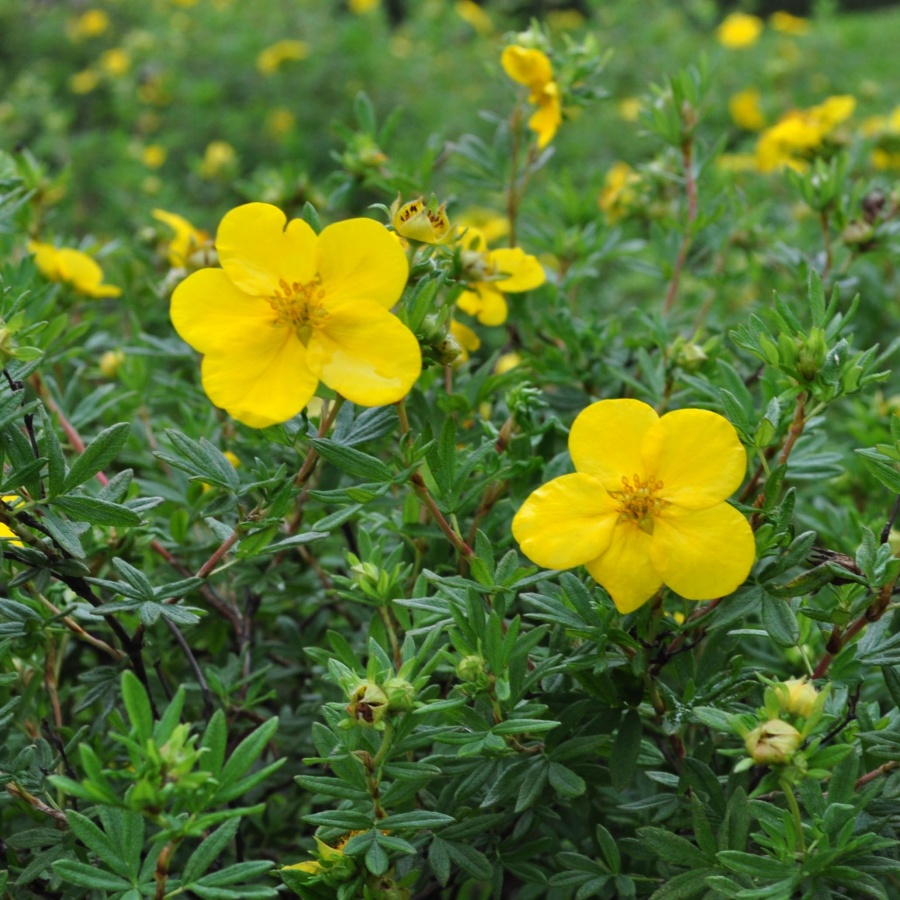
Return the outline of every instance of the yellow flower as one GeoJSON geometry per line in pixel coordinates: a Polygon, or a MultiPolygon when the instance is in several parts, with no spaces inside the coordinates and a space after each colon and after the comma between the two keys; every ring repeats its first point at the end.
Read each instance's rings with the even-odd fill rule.
{"type": "Polygon", "coordinates": [[[715,158],[715,166],[722,171],[738,172],[753,171],[758,169],[757,157],[753,154],[747,153],[724,153],[715,158]]]}
{"type": "Polygon", "coordinates": [[[225,141],[217,140],[209,143],[205,149],[204,156],[199,168],[200,175],[205,178],[212,179],[232,168],[236,165],[237,155],[232,145],[225,141]]]}
{"type": "Polygon", "coordinates": [[[124,50],[120,48],[114,48],[106,51],[101,55],[99,62],[100,68],[109,75],[115,77],[123,75],[129,71],[131,64],[131,59],[128,53],[124,50]]]}
{"type": "Polygon", "coordinates": [[[67,283],[78,293],[87,296],[99,298],[120,296],[122,292],[119,287],[103,284],[103,273],[101,267],[92,257],[80,251],[68,248],[57,248],[51,244],[35,241],[29,241],[27,250],[34,255],[37,268],[50,281],[67,283]]]}
{"type": "Polygon", "coordinates": [[[470,228],[477,229],[488,244],[506,236],[509,232],[509,221],[507,217],[485,207],[469,207],[456,217],[457,225],[459,230],[470,228]]]}
{"type": "Polygon", "coordinates": [[[615,161],[606,174],[603,187],[598,198],[598,206],[604,212],[609,223],[613,224],[624,216],[635,199],[634,186],[641,180],[636,172],[625,161],[615,161]]]}
{"type": "Polygon", "coordinates": [[[513,81],[525,85],[530,91],[528,102],[538,107],[529,120],[528,127],[537,134],[539,148],[545,147],[553,138],[562,120],[560,95],[549,58],[541,50],[525,48],[517,45],[510,45],[505,48],[501,57],[501,63],[506,73],[513,81]]]}
{"type": "Polygon", "coordinates": [[[409,275],[406,257],[395,238],[380,224],[370,219],[353,219],[327,226],[318,237],[303,219],[289,221],[279,209],[266,203],[250,203],[231,210],[221,221],[215,243],[222,269],[203,269],[191,275],[174,290],[170,316],[179,335],[203,355],[202,383],[211,401],[245,424],[259,428],[291,419],[312,399],[320,381],[356,404],[373,407],[398,401],[408,393],[421,371],[421,352],[413,333],[388,311],[401,295],[409,275]]]}
{"type": "Polygon", "coordinates": [[[759,131],[765,127],[765,120],[760,106],[761,94],[756,88],[749,88],[731,96],[728,102],[730,115],[734,123],[739,127],[749,131],[759,131]]]}
{"type": "Polygon", "coordinates": [[[401,198],[399,194],[391,207],[391,220],[396,233],[403,237],[429,244],[443,243],[452,237],[451,226],[443,203],[436,210],[433,203],[427,203],[420,197],[401,206],[401,198]]]}
{"type": "Polygon", "coordinates": [[[517,367],[521,364],[522,358],[520,354],[516,352],[510,352],[501,355],[496,362],[494,369],[494,374],[499,375],[503,375],[517,367]]]}
{"type": "Polygon", "coordinates": [[[453,361],[460,363],[464,362],[469,359],[471,353],[477,351],[481,345],[481,341],[477,334],[471,328],[453,318],[450,323],[450,332],[457,342],[459,351],[459,356],[453,361]]]}
{"type": "Polygon", "coordinates": [[[739,12],[734,12],[727,16],[720,24],[716,32],[717,38],[722,45],[730,49],[739,49],[748,47],[756,43],[764,28],[764,23],[759,17],[739,12]]]}
{"type": "Polygon", "coordinates": [[[167,151],[162,145],[156,144],[152,144],[143,148],[141,156],[143,162],[148,168],[155,169],[159,168],[165,163],[167,156],[167,151]]]}
{"type": "Polygon", "coordinates": [[[773,29],[782,33],[797,36],[805,35],[809,30],[810,24],[808,19],[795,16],[785,11],[776,11],[770,16],[769,23],[773,29]]]}
{"type": "Polygon", "coordinates": [[[349,0],[348,4],[350,11],[356,14],[366,14],[378,8],[380,4],[380,0],[349,0]]]}
{"type": "Polygon", "coordinates": [[[585,564],[592,577],[605,588],[622,614],[639,608],[665,584],[687,600],[706,600],[730,594],[746,579],[755,558],[754,534],[744,516],[724,501],[742,482],[747,464],[746,453],[732,425],[723,416],[701,409],[681,409],[660,417],[649,405],[633,399],[600,400],[578,414],[569,435],[569,449],[576,471],[552,480],[532,493],[514,517],[512,532],[527,557],[540,566],[559,570],[585,564]]]}
{"type": "Polygon", "coordinates": [[[125,358],[125,352],[120,349],[116,350],[110,350],[103,353],[98,361],[99,369],[105,378],[112,379],[117,376],[119,369],[125,358]]]}
{"type": "Polygon", "coordinates": [[[493,33],[494,28],[492,20],[484,9],[472,0],[457,0],[454,7],[457,14],[481,36],[487,36],[493,33]]]}
{"type": "Polygon", "coordinates": [[[618,105],[618,111],[621,118],[627,122],[637,122],[643,107],[641,99],[637,97],[626,97],[621,100],[618,105]]]}
{"type": "Polygon", "coordinates": [[[304,59],[309,55],[310,48],[305,42],[298,40],[289,40],[285,39],[277,42],[261,51],[258,56],[256,62],[257,69],[264,75],[273,75],[285,62],[298,61],[304,59]]]}
{"type": "Polygon", "coordinates": [[[544,270],[537,258],[524,252],[521,248],[508,248],[489,250],[482,234],[476,229],[470,227],[461,241],[463,248],[460,255],[468,287],[457,300],[457,305],[465,312],[476,317],[484,325],[500,325],[506,321],[508,313],[507,303],[503,292],[519,293],[541,286],[547,280],[544,270]]]}
{"type": "Polygon", "coordinates": [[[100,75],[96,70],[90,69],[85,69],[72,75],[68,81],[70,92],[77,94],[86,94],[91,92],[97,87],[100,82],[100,75]]]}
{"type": "Polygon", "coordinates": [[[68,21],[66,30],[69,37],[73,40],[98,36],[107,30],[110,24],[108,14],[100,9],[90,9],[78,16],[68,21]]]}
{"type": "MultiPolygon", "coordinates": [[[[0,541],[7,542],[11,545],[21,547],[24,543],[18,538],[13,530],[3,523],[0,523],[0,541]]],[[[2,501],[9,506],[14,507],[17,501],[21,499],[17,494],[2,495],[2,501]]]]}
{"type": "Polygon", "coordinates": [[[209,244],[210,236],[207,232],[196,228],[187,220],[179,215],[159,209],[154,209],[152,214],[155,219],[169,226],[175,233],[167,248],[169,264],[174,268],[183,268],[193,253],[209,244]]]}

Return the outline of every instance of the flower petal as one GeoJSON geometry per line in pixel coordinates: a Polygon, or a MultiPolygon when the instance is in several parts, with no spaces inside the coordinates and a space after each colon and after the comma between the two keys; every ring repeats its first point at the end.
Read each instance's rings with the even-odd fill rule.
{"type": "Polygon", "coordinates": [[[547,278],[543,268],[537,258],[524,252],[521,248],[510,248],[491,251],[488,255],[490,266],[498,273],[508,274],[507,278],[494,283],[498,291],[519,292],[530,290],[543,284],[547,278]]]}
{"type": "Polygon", "coordinates": [[[223,217],[217,232],[216,243],[220,264],[236,287],[251,295],[272,297],[282,281],[289,284],[310,282],[315,276],[315,249],[317,238],[312,228],[303,220],[295,219],[286,225],[286,215],[275,206],[264,203],[249,203],[232,209],[223,217]]]}
{"type": "Polygon", "coordinates": [[[57,254],[57,261],[60,277],[65,281],[70,283],[76,291],[84,295],[94,297],[116,297],[121,295],[121,289],[115,286],[102,284],[103,274],[101,267],[92,257],[80,251],[68,248],[61,248],[57,254]]]}
{"type": "Polygon", "coordinates": [[[617,519],[616,504],[597,481],[588,475],[576,473],[559,476],[537,489],[528,497],[513,519],[512,531],[523,552],[532,561],[545,568],[563,569],[586,563],[600,555],[608,547],[617,519]]]}
{"type": "Polygon", "coordinates": [[[301,411],[313,395],[318,385],[318,379],[306,364],[306,350],[292,329],[271,327],[267,329],[256,329],[248,333],[243,341],[225,351],[205,355],[202,366],[202,384],[211,401],[228,412],[232,417],[254,428],[261,428],[286,421],[301,411]]]}
{"type": "Polygon", "coordinates": [[[675,506],[669,507],[655,519],[650,551],[654,567],[667,585],[684,598],[692,600],[706,600],[728,595],[744,582],[752,567],[755,557],[755,539],[749,523],[739,511],[724,502],[702,510],[688,510],[675,506]]]}
{"type": "Polygon", "coordinates": [[[540,87],[553,80],[552,64],[546,54],[539,50],[527,48],[516,45],[511,45],[505,48],[501,56],[501,64],[508,77],[517,82],[535,89],[540,87]]]}
{"type": "Polygon", "coordinates": [[[457,299],[457,304],[464,312],[477,317],[480,323],[490,326],[501,325],[507,320],[508,308],[506,300],[503,294],[493,286],[493,283],[483,282],[473,284],[470,290],[464,291],[457,299]]]}
{"type": "Polygon", "coordinates": [[[381,224],[371,219],[357,218],[333,224],[324,229],[319,237],[316,250],[317,266],[329,303],[340,303],[346,301],[370,301],[388,309],[400,298],[408,278],[408,262],[402,248],[394,236],[381,224]]]}
{"type": "Polygon", "coordinates": [[[632,523],[621,523],[614,529],[611,541],[605,552],[597,558],[586,563],[586,567],[592,576],[609,594],[619,612],[626,614],[636,610],[651,598],[662,587],[663,580],[657,572],[651,562],[651,537],[632,523]]]}
{"type": "Polygon", "coordinates": [[[596,402],[581,412],[574,421],[569,438],[569,450],[576,470],[592,475],[600,481],[608,491],[621,490],[623,476],[631,479],[633,475],[646,476],[641,451],[645,435],[658,419],[656,412],[648,404],[632,399],[611,399],[596,402]]]}
{"type": "Polygon", "coordinates": [[[325,321],[313,330],[308,346],[308,364],[326,385],[356,404],[367,406],[378,406],[398,401],[408,393],[421,372],[421,352],[415,336],[398,318],[374,302],[358,301],[328,307],[325,321]]]}
{"type": "Polygon", "coordinates": [[[702,509],[726,499],[739,487],[746,473],[747,455],[734,427],[723,416],[707,410],[684,409],[667,413],[648,431],[644,441],[643,458],[647,471],[664,484],[658,495],[668,501],[689,509],[702,509]]]}
{"type": "Polygon", "coordinates": [[[558,96],[554,94],[548,96],[544,94],[541,99],[538,108],[529,119],[528,127],[538,135],[538,147],[542,149],[552,140],[562,121],[561,107],[558,96]]]}
{"type": "Polygon", "coordinates": [[[223,270],[208,268],[195,272],[177,286],[171,300],[170,316],[177,333],[195,349],[204,354],[232,349],[237,353],[245,340],[260,332],[274,329],[275,314],[269,304],[261,298],[248,295],[236,287],[223,270]]]}

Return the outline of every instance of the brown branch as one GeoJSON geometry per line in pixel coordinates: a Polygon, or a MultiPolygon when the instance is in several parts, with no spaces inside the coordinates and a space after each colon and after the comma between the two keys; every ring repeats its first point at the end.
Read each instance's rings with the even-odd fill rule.
{"type": "Polygon", "coordinates": [[[855,790],[859,790],[867,784],[881,776],[900,767],[900,761],[893,760],[883,764],[877,768],[861,776],[855,783],[855,790]]]}
{"type": "Polygon", "coordinates": [[[678,289],[681,275],[693,237],[691,231],[698,212],[697,186],[693,170],[693,138],[689,135],[684,138],[681,147],[685,192],[687,203],[687,214],[682,238],[668,287],[663,308],[664,313],[670,312],[674,304],[678,289]]]}

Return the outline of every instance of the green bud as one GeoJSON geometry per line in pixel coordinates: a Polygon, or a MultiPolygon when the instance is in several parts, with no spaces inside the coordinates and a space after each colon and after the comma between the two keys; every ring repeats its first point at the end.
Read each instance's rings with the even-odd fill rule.
{"type": "Polygon", "coordinates": [[[416,696],[416,692],[414,687],[410,682],[405,679],[396,676],[387,680],[384,685],[384,689],[388,702],[389,708],[393,711],[407,711],[412,709],[416,696]]]}
{"type": "Polygon", "coordinates": [[[483,657],[476,655],[467,655],[457,664],[456,671],[457,676],[462,680],[468,682],[474,682],[480,679],[485,673],[485,661],[483,657]]]}
{"type": "Polygon", "coordinates": [[[798,356],[798,346],[796,341],[789,335],[783,332],[778,335],[778,343],[779,359],[780,365],[786,368],[791,368],[795,367],[798,356]]]}
{"type": "Polygon", "coordinates": [[[781,709],[788,714],[806,719],[810,716],[815,707],[818,696],[818,692],[815,687],[804,678],[800,679],[792,678],[775,686],[781,709]]]}
{"type": "Polygon", "coordinates": [[[745,738],[745,746],[753,761],[759,765],[781,765],[789,763],[802,742],[802,738],[800,732],[790,724],[779,719],[772,719],[752,730],[745,738]]]}
{"type": "Polygon", "coordinates": [[[765,334],[760,334],[759,339],[759,347],[762,354],[767,363],[771,365],[779,365],[780,357],[778,346],[765,334]]]}
{"type": "Polygon", "coordinates": [[[827,344],[824,330],[819,327],[813,327],[810,331],[807,339],[800,344],[797,360],[797,371],[806,381],[813,381],[825,360],[827,352],[827,344]]]}

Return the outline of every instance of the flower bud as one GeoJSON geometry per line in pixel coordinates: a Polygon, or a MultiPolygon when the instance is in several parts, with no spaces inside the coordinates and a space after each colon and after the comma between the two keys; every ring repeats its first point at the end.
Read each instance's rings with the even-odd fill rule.
{"type": "Polygon", "coordinates": [[[116,377],[120,367],[125,358],[125,353],[121,350],[111,350],[102,354],[99,360],[99,368],[104,377],[111,379],[116,377]]]}
{"type": "Polygon", "coordinates": [[[357,723],[362,726],[369,726],[378,725],[384,718],[388,710],[389,700],[384,690],[378,685],[370,681],[359,683],[352,693],[346,710],[357,723]]]}
{"type": "Polygon", "coordinates": [[[797,366],[798,373],[808,381],[812,381],[824,363],[827,352],[827,344],[824,330],[819,327],[812,327],[806,340],[800,345],[797,366]]]}
{"type": "Polygon", "coordinates": [[[485,661],[483,657],[476,655],[467,655],[457,664],[456,671],[457,676],[462,680],[468,682],[474,682],[480,679],[485,673],[485,661]]]}
{"type": "Polygon", "coordinates": [[[393,711],[407,711],[412,709],[416,694],[414,686],[408,681],[400,677],[395,676],[387,680],[384,685],[384,691],[387,697],[389,708],[393,711]]]}
{"type": "Polygon", "coordinates": [[[816,688],[804,678],[800,679],[792,678],[777,686],[780,705],[783,711],[802,718],[808,718],[814,709],[818,695],[816,688]]]}
{"type": "Polygon", "coordinates": [[[394,229],[401,236],[424,243],[436,244],[442,243],[452,235],[451,226],[445,210],[445,204],[437,206],[434,198],[426,204],[424,199],[420,197],[401,206],[401,198],[399,194],[391,207],[391,218],[394,229]]]}
{"type": "Polygon", "coordinates": [[[779,765],[789,763],[802,741],[801,733],[790,724],[779,719],[773,719],[759,726],[748,734],[745,739],[745,747],[755,763],[761,765],[779,765]]]}

